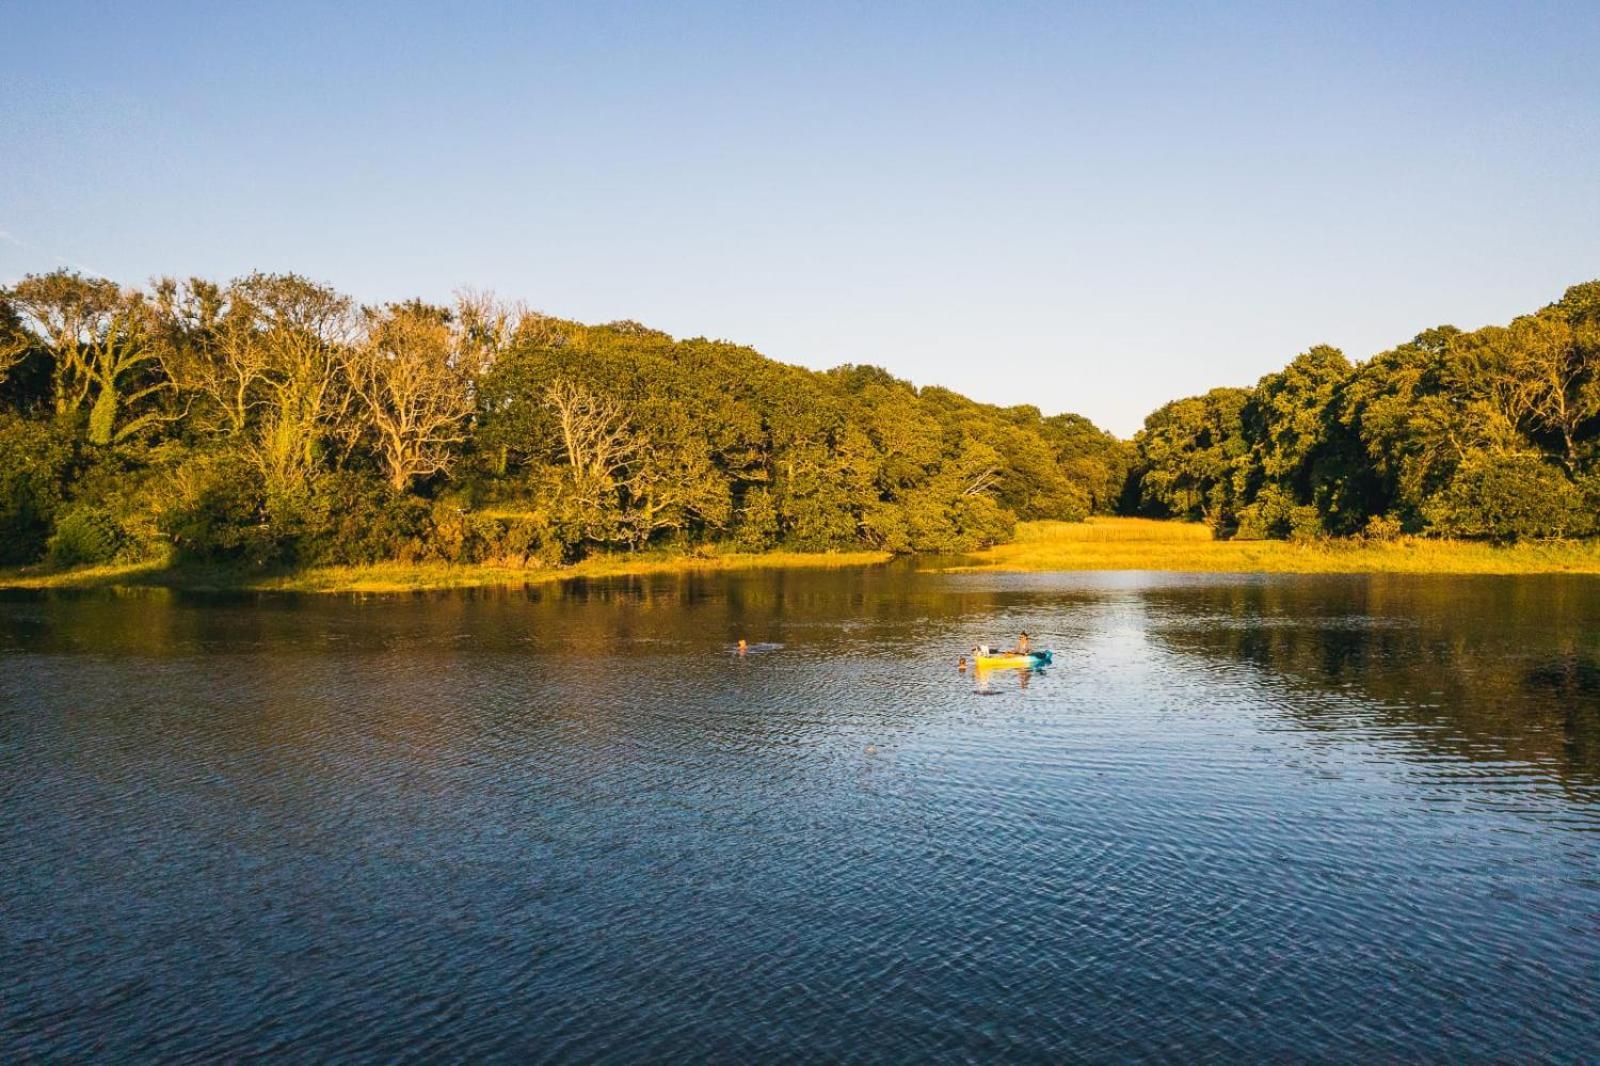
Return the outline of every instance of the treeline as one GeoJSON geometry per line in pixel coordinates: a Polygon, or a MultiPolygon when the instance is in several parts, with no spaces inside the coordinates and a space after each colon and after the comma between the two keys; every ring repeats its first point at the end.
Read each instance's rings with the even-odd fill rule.
{"type": "Polygon", "coordinates": [[[893,552],[966,550],[1009,538],[1017,521],[1117,511],[1208,521],[1221,535],[1248,538],[1433,534],[1500,539],[1600,535],[1600,281],[1577,286],[1542,311],[1472,333],[1441,326],[1359,365],[1331,347],[1315,347],[1250,389],[1224,388],[1162,406],[1129,445],[1076,416],[978,404],[940,387],[916,388],[873,366],[807,371],[725,342],[675,339],[629,321],[589,327],[468,293],[446,307],[414,301],[369,308],[301,276],[256,274],[225,284],[162,279],[142,290],[59,271],[27,278],[0,293],[0,562],[66,564],[161,557],[258,565],[431,561],[558,565],[597,551],[881,548],[893,552]]]}
{"type": "Polygon", "coordinates": [[[1248,538],[1431,534],[1503,540],[1600,534],[1600,281],[1569,288],[1561,301],[1509,323],[1468,332],[1442,325],[1356,366],[1335,348],[1314,347],[1250,389],[1224,388],[1167,404],[1150,415],[1134,440],[1139,457],[1130,485],[1130,505],[1144,513],[1209,521],[1221,534],[1248,538]]]}
{"type": "Polygon", "coordinates": [[[414,301],[369,308],[303,276],[256,274],[224,284],[163,279],[140,291],[68,272],[29,277],[0,294],[0,562],[69,564],[158,557],[265,565],[425,561],[557,564],[594,552],[653,548],[963,550],[1006,539],[1019,519],[1075,519],[1117,507],[1134,463],[1134,449],[1073,414],[1044,417],[1032,406],[993,408],[938,388],[917,389],[877,368],[852,365],[821,373],[770,361],[749,348],[702,339],[681,341],[631,322],[585,327],[469,293],[447,307],[414,301]]]}

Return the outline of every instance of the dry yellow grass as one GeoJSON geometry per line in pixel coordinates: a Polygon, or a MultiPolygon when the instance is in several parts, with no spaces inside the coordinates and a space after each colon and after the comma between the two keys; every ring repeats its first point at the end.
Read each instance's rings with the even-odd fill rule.
{"type": "Polygon", "coordinates": [[[732,554],[697,557],[604,556],[587,560],[570,567],[536,569],[485,565],[464,565],[387,563],[353,567],[324,567],[254,580],[244,587],[256,590],[318,592],[394,592],[493,586],[524,586],[576,578],[595,578],[779,568],[834,568],[860,566],[887,561],[889,554],[878,552],[817,553],[776,552],[759,554],[732,554]]]}
{"type": "Polygon", "coordinates": [[[30,566],[0,570],[0,589],[25,589],[150,586],[161,584],[160,577],[169,572],[164,564],[157,562],[106,564],[57,570],[38,566],[30,566]]]}
{"type": "Polygon", "coordinates": [[[385,563],[362,566],[315,567],[293,572],[269,573],[214,567],[170,567],[161,563],[115,564],[54,571],[34,567],[0,571],[0,589],[163,587],[205,590],[384,593],[495,586],[528,586],[567,579],[771,568],[830,568],[860,566],[887,561],[887,552],[804,553],[776,552],[757,554],[724,554],[695,557],[650,555],[597,557],[567,568],[530,568],[510,566],[385,563]]]}
{"type": "MultiPolygon", "coordinates": [[[[1215,572],[1512,574],[1566,572],[1600,574],[1600,541],[1569,541],[1498,546],[1477,542],[1406,538],[1390,542],[1330,541],[1301,544],[1272,541],[1218,541],[1203,524],[1100,517],[1084,523],[1022,522],[1014,541],[970,556],[966,564],[945,569],[1005,572],[1046,571],[1145,570],[1215,572]]],[[[223,568],[170,567],[160,563],[120,564],[53,571],[31,567],[0,572],[0,589],[163,587],[191,589],[336,593],[394,593],[458,588],[531,586],[565,579],[776,568],[842,568],[882,563],[890,557],[882,552],[806,553],[774,552],[759,554],[602,556],[565,568],[524,568],[503,566],[387,563],[353,567],[317,567],[295,572],[265,573],[223,568]]]]}
{"type": "Polygon", "coordinates": [[[950,569],[998,571],[1147,570],[1217,572],[1357,573],[1361,572],[1489,574],[1568,572],[1600,574],[1600,541],[1547,542],[1500,546],[1477,542],[1406,538],[1388,542],[1322,541],[1301,544],[1277,541],[1215,540],[1205,525],[1144,519],[1100,517],[1084,523],[1022,522],[1015,541],[974,555],[970,564],[950,569]]]}

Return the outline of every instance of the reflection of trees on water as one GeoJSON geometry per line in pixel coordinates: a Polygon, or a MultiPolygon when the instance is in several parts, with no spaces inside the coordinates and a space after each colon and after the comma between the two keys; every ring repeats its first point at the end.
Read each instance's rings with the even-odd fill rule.
{"type": "MultiPolygon", "coordinates": [[[[820,651],[922,644],[941,627],[1038,601],[1037,592],[955,584],[920,574],[908,563],[835,570],[756,570],[577,580],[523,588],[492,588],[395,595],[197,594],[162,589],[71,591],[12,594],[0,620],[0,650],[165,657],[269,651],[282,657],[363,654],[402,648],[415,655],[460,648],[463,638],[477,651],[649,655],[656,645],[730,647],[738,640],[783,642],[786,629],[805,634],[803,640],[788,642],[820,651]]],[[[1056,593],[1062,605],[1098,602],[1093,592],[1056,593]]],[[[966,634],[949,648],[952,660],[968,648],[966,634]]]]}
{"type": "MultiPolygon", "coordinates": [[[[864,569],[672,575],[408,596],[196,596],[158,590],[13,596],[4,606],[0,651],[95,659],[56,663],[79,697],[88,675],[120,690],[134,675],[179,697],[256,708],[258,730],[290,758],[295,737],[314,752],[349,725],[342,700],[382,704],[368,726],[388,748],[427,761],[485,731],[582,726],[575,741],[603,748],[628,731],[641,701],[666,692],[690,701],[715,692],[762,709],[742,717],[685,716],[676,727],[716,744],[826,734],[840,712],[872,708],[876,726],[910,728],[941,703],[938,687],[954,680],[955,659],[997,615],[1044,610],[1061,619],[1103,619],[1106,588],[947,581],[888,565],[864,569]],[[771,694],[760,657],[735,664],[729,650],[739,637],[785,644],[781,662],[797,657],[828,664],[826,672],[792,672],[792,691],[771,694]],[[904,659],[948,648],[947,673],[906,670],[904,659]],[[198,659],[201,680],[159,660],[198,659]]],[[[1115,595],[1142,603],[1151,640],[1222,665],[1243,661],[1272,672],[1293,694],[1349,694],[1363,701],[1355,706],[1319,699],[1284,699],[1281,713],[1304,729],[1343,731],[1369,723],[1443,756],[1481,761],[1510,760],[1549,768],[1569,784],[1600,785],[1600,581],[1571,577],[1453,578],[1336,576],[1117,583],[1115,595]]],[[[1014,691],[1030,679],[1010,672],[987,683],[992,691],[1014,691]]],[[[189,716],[182,727],[203,732],[206,722],[189,716]]],[[[152,712],[130,709],[130,726],[152,712]]]]}
{"type": "MultiPolygon", "coordinates": [[[[1146,593],[1154,612],[1152,637],[1176,649],[1221,660],[1250,662],[1310,691],[1347,693],[1374,703],[1369,712],[1377,725],[1412,727],[1405,732],[1434,753],[1476,761],[1515,761],[1548,767],[1569,784],[1600,785],[1600,582],[1579,577],[1450,578],[1372,575],[1288,579],[1161,588],[1146,593]]],[[[1309,729],[1344,730],[1351,720],[1322,700],[1288,701],[1283,712],[1309,729]]]]}
{"type": "MultiPolygon", "coordinates": [[[[115,762],[117,751],[176,752],[205,764],[270,766],[282,789],[311,797],[324,797],[326,780],[348,774],[379,783],[402,773],[415,790],[437,793],[473,781],[474,768],[538,750],[553,781],[590,782],[637,762],[641,739],[682,752],[765,752],[775,775],[815,772],[815,760],[777,758],[785,751],[826,750],[859,755],[858,731],[879,745],[923,727],[937,708],[959,714],[961,701],[941,702],[978,620],[1039,599],[1036,592],[959,586],[892,565],[867,568],[660,575],[396,596],[178,593],[166,590],[58,592],[18,595],[0,607],[0,652],[32,656],[28,668],[74,675],[55,697],[95,711],[63,722],[92,762],[115,762]],[[739,660],[730,651],[738,638],[785,645],[782,653],[739,660]],[[948,649],[944,670],[906,669],[906,658],[948,649]]],[[[1092,593],[1066,593],[1060,598],[1092,602],[1092,593]]]]}

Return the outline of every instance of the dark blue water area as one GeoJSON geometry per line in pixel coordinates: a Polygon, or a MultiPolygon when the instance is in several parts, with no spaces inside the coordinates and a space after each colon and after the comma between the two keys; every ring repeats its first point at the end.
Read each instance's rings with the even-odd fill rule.
{"type": "Polygon", "coordinates": [[[931,574],[895,567],[588,582],[544,589],[390,597],[202,597],[167,593],[14,595],[0,602],[0,971],[0,1056],[7,1060],[594,1061],[1592,1060],[1600,1046],[1600,583],[1591,579],[931,574]],[[1057,659],[1041,672],[958,673],[958,656],[1026,630],[1057,659]]]}

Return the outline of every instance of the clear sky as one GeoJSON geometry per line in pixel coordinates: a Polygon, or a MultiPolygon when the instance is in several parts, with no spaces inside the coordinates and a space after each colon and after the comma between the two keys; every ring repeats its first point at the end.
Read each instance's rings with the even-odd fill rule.
{"type": "Polygon", "coordinates": [[[1126,435],[1160,402],[1222,384],[1248,384],[1314,343],[1334,343],[1360,359],[1442,321],[1469,328],[1537,308],[1600,268],[1600,3],[1046,3],[368,4],[0,2],[0,283],[68,263],[133,284],[166,272],[225,278],[256,268],[309,273],[369,302],[480,287],[586,322],[630,317],[678,335],[727,338],[811,367],[866,361],[985,400],[1078,411],[1126,435]]]}

